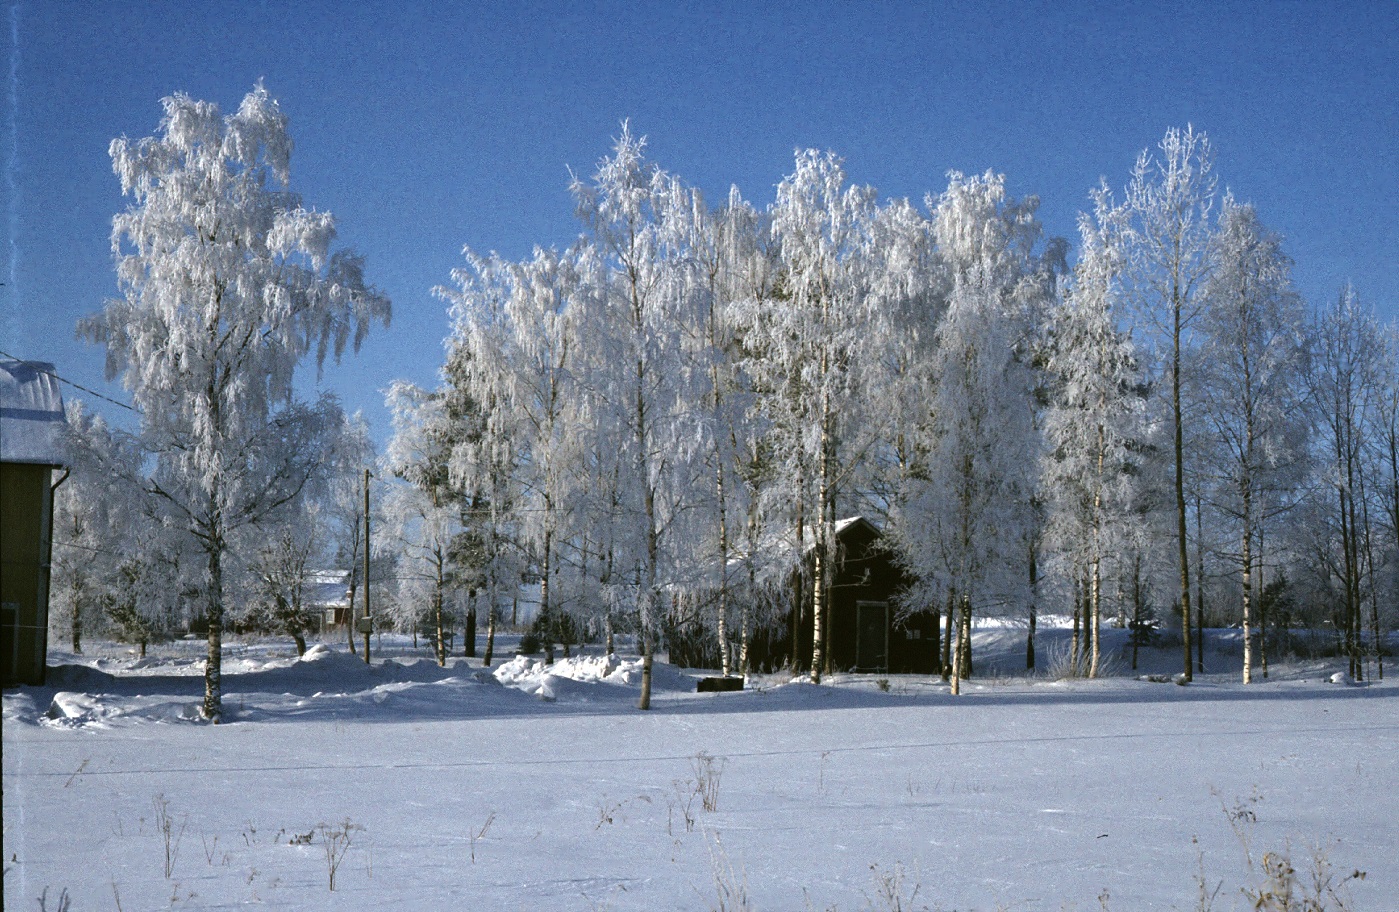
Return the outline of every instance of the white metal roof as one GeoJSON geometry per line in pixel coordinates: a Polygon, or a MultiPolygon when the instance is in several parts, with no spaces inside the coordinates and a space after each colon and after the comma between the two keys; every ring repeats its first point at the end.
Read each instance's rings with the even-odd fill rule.
{"type": "Polygon", "coordinates": [[[22,463],[44,465],[60,465],[64,463],[62,437],[66,422],[62,397],[52,363],[3,358],[0,362],[0,462],[22,463]]]}

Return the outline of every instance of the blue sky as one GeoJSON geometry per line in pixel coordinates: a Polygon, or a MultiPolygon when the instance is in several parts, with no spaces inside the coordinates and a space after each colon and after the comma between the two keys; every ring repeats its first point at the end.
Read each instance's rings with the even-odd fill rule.
{"type": "Polygon", "coordinates": [[[851,179],[916,201],[945,187],[947,170],[1003,172],[1014,195],[1039,194],[1047,232],[1073,237],[1075,215],[1101,176],[1120,191],[1138,152],[1187,122],[1208,133],[1217,149],[1220,180],[1284,237],[1299,290],[1312,302],[1332,298],[1346,279],[1387,319],[1399,308],[1399,3],[1266,3],[617,3],[99,3],[26,0],[4,5],[6,100],[1,152],[5,242],[0,253],[0,351],[57,363],[63,376],[122,399],[120,388],[104,382],[101,349],[73,340],[72,325],[116,292],[109,238],[111,216],[125,206],[106,151],[112,137],[154,134],[163,97],[179,90],[231,110],[260,77],[291,117],[293,186],[309,205],[336,214],[342,243],[366,255],[369,278],[394,299],[394,323],[320,381],[366,415],[381,441],[390,430],[380,391],[395,377],[433,384],[448,326],[444,305],[431,294],[461,262],[462,246],[521,258],[536,244],[565,247],[578,232],[567,190],[570,171],[588,176],[626,119],[648,139],[652,159],[720,201],[733,182],[759,206],[769,203],[798,146],[830,149],[843,156],[851,179]]]}

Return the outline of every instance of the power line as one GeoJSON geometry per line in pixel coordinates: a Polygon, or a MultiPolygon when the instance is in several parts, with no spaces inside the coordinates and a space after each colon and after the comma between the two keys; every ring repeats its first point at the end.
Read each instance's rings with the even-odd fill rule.
{"type": "Polygon", "coordinates": [[[119,552],[93,547],[59,539],[55,539],[52,545],[81,550],[95,554],[117,557],[126,556],[124,552],[119,552]]]}
{"type": "Polygon", "coordinates": [[[44,367],[41,363],[19,358],[0,349],[0,356],[7,357],[24,364],[40,372],[48,374],[57,380],[90,395],[141,415],[141,410],[127,403],[122,402],[63,377],[51,369],[44,367]]]}

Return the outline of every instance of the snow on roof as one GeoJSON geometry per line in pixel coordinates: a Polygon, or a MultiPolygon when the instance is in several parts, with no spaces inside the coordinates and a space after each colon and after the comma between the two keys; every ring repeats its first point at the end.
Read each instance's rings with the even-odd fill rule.
{"type": "Polygon", "coordinates": [[[854,524],[862,522],[874,529],[878,531],[876,527],[862,516],[855,516],[837,520],[834,524],[834,534],[839,535],[854,524]]]}
{"type": "MultiPolygon", "coordinates": [[[[770,554],[774,553],[789,556],[795,552],[786,529],[776,534],[771,534],[758,544],[759,550],[770,554]]],[[[877,535],[883,535],[882,530],[866,517],[858,515],[836,520],[833,525],[833,534],[838,538],[847,530],[857,525],[864,525],[877,535]]],[[[743,565],[747,555],[741,552],[741,546],[735,545],[734,554],[727,562],[727,566],[731,568],[743,565]]],[[[815,545],[811,530],[807,529],[807,540],[803,551],[808,554],[815,545]]]]}
{"type": "Polygon", "coordinates": [[[66,421],[61,393],[52,363],[18,360],[5,358],[0,360],[0,461],[54,466],[63,464],[62,436],[66,421]]]}
{"type": "Polygon", "coordinates": [[[304,599],[310,605],[326,607],[335,606],[343,606],[347,603],[350,572],[345,570],[324,569],[308,571],[304,591],[304,599]]]}

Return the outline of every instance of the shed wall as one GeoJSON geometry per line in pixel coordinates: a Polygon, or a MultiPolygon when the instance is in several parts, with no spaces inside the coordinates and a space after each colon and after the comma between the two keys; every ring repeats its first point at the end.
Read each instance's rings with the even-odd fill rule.
{"type": "Polygon", "coordinates": [[[5,687],[20,684],[38,685],[44,682],[47,649],[48,595],[51,557],[51,534],[52,510],[51,469],[47,466],[7,463],[0,463],[0,676],[5,687]]]}

